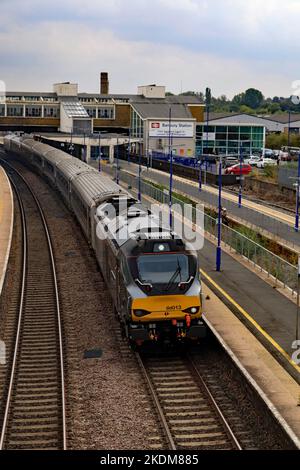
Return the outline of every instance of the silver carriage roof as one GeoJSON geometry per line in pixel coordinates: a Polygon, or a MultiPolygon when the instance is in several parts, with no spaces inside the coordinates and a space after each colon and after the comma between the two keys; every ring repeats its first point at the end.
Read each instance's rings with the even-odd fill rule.
{"type": "Polygon", "coordinates": [[[77,176],[73,181],[73,186],[80,195],[84,201],[89,207],[96,206],[115,196],[122,196],[126,195],[130,197],[129,193],[122,188],[109,178],[100,174],[95,170],[92,172],[85,172],[77,176]]]}

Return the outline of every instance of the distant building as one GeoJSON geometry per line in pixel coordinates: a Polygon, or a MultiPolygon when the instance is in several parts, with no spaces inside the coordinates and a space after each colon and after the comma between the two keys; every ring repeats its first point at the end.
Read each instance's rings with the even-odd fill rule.
{"type": "Polygon", "coordinates": [[[256,152],[265,147],[266,134],[288,132],[300,134],[300,114],[282,114],[266,116],[257,116],[249,114],[239,113],[217,113],[211,112],[209,115],[209,126],[207,129],[207,114],[204,115],[204,120],[201,125],[197,124],[197,131],[196,144],[198,153],[200,153],[214,150],[220,153],[229,154],[236,153],[240,146],[241,141],[246,152],[251,153],[256,152]]]}
{"type": "MultiPolygon", "coordinates": [[[[20,131],[40,133],[55,132],[74,134],[89,134],[101,132],[111,132],[125,134],[135,139],[139,139],[142,152],[149,150],[167,152],[170,144],[169,133],[169,111],[171,106],[172,120],[172,144],[173,152],[183,156],[190,156],[195,155],[196,125],[203,121],[204,111],[204,106],[196,96],[166,96],[165,87],[152,85],[138,87],[137,95],[113,94],[109,93],[108,73],[101,73],[100,82],[100,93],[79,93],[77,84],[67,82],[55,84],[51,93],[31,92],[7,92],[5,102],[0,102],[0,131],[20,131]]],[[[139,144],[135,150],[139,151],[139,144]]]]}
{"type": "Polygon", "coordinates": [[[241,144],[245,153],[259,152],[265,145],[266,133],[275,132],[287,132],[289,127],[291,132],[300,134],[300,114],[285,114],[260,117],[241,113],[210,113],[208,128],[205,106],[197,96],[167,96],[164,86],[151,85],[139,86],[136,94],[111,94],[109,88],[109,76],[104,72],[100,75],[99,93],[78,93],[78,84],[67,82],[55,84],[51,93],[31,92],[7,92],[4,100],[0,101],[0,131],[19,131],[39,133],[57,133],[79,135],[89,135],[100,132],[126,135],[134,141],[134,150],[144,154],[154,152],[168,153],[171,145],[173,154],[183,156],[200,155],[204,153],[235,154],[239,152],[241,144]],[[169,130],[170,108],[171,110],[171,140],[169,130]]]}
{"type": "Polygon", "coordinates": [[[196,145],[198,154],[216,152],[214,153],[227,155],[234,154],[239,154],[241,146],[245,155],[259,152],[265,147],[266,135],[266,121],[248,114],[216,113],[209,113],[209,114],[209,125],[207,128],[207,114],[204,115],[204,120],[201,124],[197,124],[196,135],[196,145]]]}

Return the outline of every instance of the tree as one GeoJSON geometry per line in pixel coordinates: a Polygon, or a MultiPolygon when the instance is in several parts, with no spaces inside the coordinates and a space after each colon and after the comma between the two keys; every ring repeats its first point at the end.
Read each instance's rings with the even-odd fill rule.
{"type": "Polygon", "coordinates": [[[261,91],[257,90],[253,88],[249,88],[251,89],[246,90],[243,100],[243,104],[253,109],[258,109],[262,104],[264,100],[264,97],[261,91]]]}
{"type": "Polygon", "coordinates": [[[246,103],[244,103],[245,95],[244,93],[240,93],[240,94],[234,96],[233,101],[232,99],[232,104],[235,106],[241,106],[241,105],[246,103]]]}
{"type": "Polygon", "coordinates": [[[195,91],[185,91],[187,92],[180,93],[179,97],[180,96],[196,96],[196,95],[195,91]]]}
{"type": "Polygon", "coordinates": [[[240,108],[240,112],[247,114],[255,114],[255,111],[251,108],[245,105],[241,105],[240,108]]]}

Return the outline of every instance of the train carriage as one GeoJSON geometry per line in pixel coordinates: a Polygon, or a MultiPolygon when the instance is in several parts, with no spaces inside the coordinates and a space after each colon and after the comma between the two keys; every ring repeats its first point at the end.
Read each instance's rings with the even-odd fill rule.
{"type": "Polygon", "coordinates": [[[197,254],[191,246],[179,237],[167,226],[162,225],[161,220],[114,181],[93,169],[86,164],[61,151],[37,142],[30,138],[10,136],[4,139],[5,149],[13,152],[26,162],[34,163],[34,167],[56,186],[78,221],[87,239],[91,243],[108,288],[113,304],[127,337],[134,343],[139,345],[145,342],[152,341],[174,342],[190,340],[199,340],[205,336],[206,329],[202,319],[202,293],[197,254]]]}
{"type": "Polygon", "coordinates": [[[95,233],[96,235],[95,218],[96,210],[99,204],[113,197],[126,193],[121,187],[106,177],[101,175],[96,171],[89,171],[90,167],[86,165],[88,171],[81,172],[77,177],[72,180],[71,194],[70,199],[71,206],[87,238],[91,243],[94,248],[95,246],[95,233]]]}
{"type": "Polygon", "coordinates": [[[79,160],[75,158],[65,159],[61,161],[57,164],[56,171],[56,185],[58,189],[62,195],[69,208],[71,209],[71,203],[70,199],[71,195],[71,184],[72,180],[79,176],[83,172],[91,171],[90,172],[96,171],[91,168],[88,171],[87,165],[79,160]]]}

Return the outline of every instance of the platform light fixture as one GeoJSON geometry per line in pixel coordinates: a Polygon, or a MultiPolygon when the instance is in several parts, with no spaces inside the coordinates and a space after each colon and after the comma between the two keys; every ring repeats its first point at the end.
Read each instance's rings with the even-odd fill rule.
{"type": "Polygon", "coordinates": [[[220,154],[219,161],[219,178],[218,185],[219,189],[218,204],[218,235],[217,239],[218,239],[216,255],[216,271],[219,272],[221,271],[222,252],[221,248],[222,226],[222,157],[220,154]]]}
{"type": "Polygon", "coordinates": [[[173,223],[172,206],[172,202],[173,182],[173,151],[172,146],[173,142],[172,135],[172,110],[170,105],[169,110],[169,148],[170,168],[170,182],[169,191],[169,224],[172,229],[173,223]]]}

